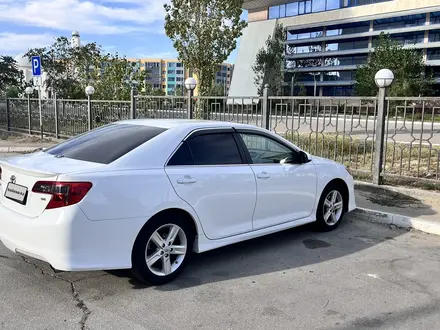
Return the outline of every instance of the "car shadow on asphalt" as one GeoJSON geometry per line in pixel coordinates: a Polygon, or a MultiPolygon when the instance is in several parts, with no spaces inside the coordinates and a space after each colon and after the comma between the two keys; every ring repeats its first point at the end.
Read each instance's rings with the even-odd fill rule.
{"type": "MultiPolygon", "coordinates": [[[[192,259],[182,274],[171,283],[155,287],[156,290],[168,291],[179,290],[211,283],[242,278],[248,278],[253,284],[256,280],[255,276],[277,272],[283,273],[289,270],[299,268],[348,256],[386,241],[394,239],[406,231],[397,229],[391,230],[385,226],[382,230],[368,231],[369,226],[379,226],[379,225],[356,220],[349,215],[338,228],[331,232],[322,233],[314,231],[311,226],[305,226],[292,229],[235,244],[200,254],[194,254],[192,259]]],[[[129,270],[119,270],[107,272],[118,277],[126,277],[134,289],[144,289],[151,286],[142,284],[133,278],[129,270]]]]}

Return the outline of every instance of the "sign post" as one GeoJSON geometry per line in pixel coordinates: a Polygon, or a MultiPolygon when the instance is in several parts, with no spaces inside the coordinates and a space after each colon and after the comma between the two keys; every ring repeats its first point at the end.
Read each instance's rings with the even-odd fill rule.
{"type": "Polygon", "coordinates": [[[40,127],[41,139],[43,139],[43,128],[42,113],[41,92],[41,86],[42,82],[41,75],[41,60],[40,56],[33,56],[32,59],[32,71],[34,79],[34,85],[38,88],[39,108],[40,127]]]}

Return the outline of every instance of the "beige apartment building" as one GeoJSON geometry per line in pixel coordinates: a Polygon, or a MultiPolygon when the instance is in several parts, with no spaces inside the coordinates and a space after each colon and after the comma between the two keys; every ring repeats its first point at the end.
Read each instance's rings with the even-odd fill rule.
{"type": "Polygon", "coordinates": [[[400,42],[406,47],[420,49],[429,68],[440,85],[440,0],[267,0],[245,0],[243,8],[247,10],[249,23],[242,36],[235,65],[235,73],[231,82],[230,96],[252,96],[257,94],[257,89],[254,84],[254,74],[252,68],[258,50],[265,45],[265,40],[272,35],[277,22],[287,28],[285,55],[286,61],[285,65],[284,96],[292,93],[292,78],[293,74],[307,90],[307,95],[326,96],[349,96],[353,94],[353,86],[355,82],[355,71],[358,66],[366,62],[369,52],[373,51],[381,32],[389,33],[392,38],[400,42]]]}
{"type": "MultiPolygon", "coordinates": [[[[129,58],[128,61],[137,63],[138,69],[148,71],[148,77],[147,84],[151,85],[153,89],[162,89],[166,95],[176,95],[176,91],[183,94],[184,90],[184,82],[189,76],[189,72],[178,59],[143,58],[141,59],[129,58]]],[[[215,77],[214,84],[222,85],[224,89],[224,94],[228,95],[232,78],[234,66],[228,63],[222,63],[219,67],[215,77]]],[[[198,89],[195,90],[195,95],[197,95],[198,89]]]]}

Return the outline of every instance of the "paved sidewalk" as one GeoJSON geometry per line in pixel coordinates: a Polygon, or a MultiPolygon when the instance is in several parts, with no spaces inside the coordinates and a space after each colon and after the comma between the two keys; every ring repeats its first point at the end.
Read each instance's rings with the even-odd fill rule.
{"type": "Polygon", "coordinates": [[[440,193],[418,189],[389,186],[382,186],[378,187],[367,183],[357,183],[355,187],[356,201],[358,208],[370,209],[414,218],[440,222],[440,193]]]}

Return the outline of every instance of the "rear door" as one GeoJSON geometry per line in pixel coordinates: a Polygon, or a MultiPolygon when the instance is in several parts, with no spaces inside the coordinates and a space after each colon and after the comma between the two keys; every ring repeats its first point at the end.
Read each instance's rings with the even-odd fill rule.
{"type": "Polygon", "coordinates": [[[179,147],[167,164],[165,170],[177,194],[195,210],[202,224],[206,236],[210,239],[218,239],[252,231],[252,218],[256,202],[256,186],[254,174],[249,165],[244,164],[245,160],[239,149],[234,131],[230,129],[211,129],[193,132],[179,147]]]}

